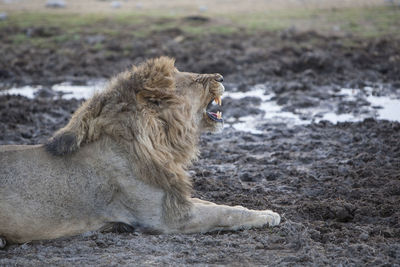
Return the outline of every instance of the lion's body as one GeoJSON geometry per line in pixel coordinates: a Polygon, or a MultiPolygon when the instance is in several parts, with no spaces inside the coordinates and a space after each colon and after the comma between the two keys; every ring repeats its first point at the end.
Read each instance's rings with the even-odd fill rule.
{"type": "Polygon", "coordinates": [[[99,166],[93,157],[85,157],[84,153],[92,147],[86,147],[77,153],[71,156],[57,158],[46,152],[43,146],[7,146],[1,148],[0,157],[0,235],[5,235],[10,242],[24,242],[37,239],[48,239],[70,234],[76,234],[84,231],[98,229],[101,225],[101,219],[107,208],[107,199],[112,199],[112,191],[105,176],[107,172],[103,175],[97,170],[99,166]]]}
{"type": "Polygon", "coordinates": [[[112,81],[107,89],[92,98],[76,111],[68,125],[56,133],[46,145],[26,146],[0,146],[0,236],[11,242],[26,242],[32,240],[50,239],[104,228],[113,223],[122,223],[132,226],[144,227],[163,233],[175,233],[202,232],[220,229],[235,229],[247,227],[279,224],[280,216],[270,211],[254,211],[241,207],[230,207],[190,198],[191,184],[185,169],[197,155],[197,141],[201,130],[214,130],[221,127],[220,119],[202,111],[209,102],[223,93],[223,87],[212,79],[219,76],[203,76],[178,72],[173,66],[173,61],[167,58],[161,58],[149,62],[122,74],[112,81]]]}
{"type": "Polygon", "coordinates": [[[161,229],[161,221],[155,217],[149,222],[140,216],[147,210],[151,210],[160,216],[163,191],[148,185],[133,176],[127,160],[115,153],[110,145],[105,149],[101,141],[84,147],[74,154],[64,157],[54,157],[47,152],[42,145],[34,146],[2,146],[0,152],[0,236],[6,236],[8,241],[21,243],[32,240],[48,239],[77,234],[87,231],[100,229],[113,222],[121,222],[131,225],[142,225],[161,229]]]}

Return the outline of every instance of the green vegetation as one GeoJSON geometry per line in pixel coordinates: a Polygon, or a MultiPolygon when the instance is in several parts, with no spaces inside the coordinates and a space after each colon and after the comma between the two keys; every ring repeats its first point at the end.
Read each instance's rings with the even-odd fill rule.
{"type": "MultiPolygon", "coordinates": [[[[229,34],[243,30],[253,33],[261,31],[275,31],[289,28],[293,26],[300,30],[313,30],[325,33],[334,33],[343,34],[348,33],[367,38],[382,35],[392,35],[397,33],[400,26],[400,9],[382,6],[373,8],[358,8],[319,10],[315,9],[296,9],[261,12],[255,14],[227,15],[223,17],[213,18],[205,22],[189,20],[158,12],[142,13],[89,14],[45,13],[16,13],[9,14],[9,18],[0,22],[0,30],[7,28],[15,29],[5,35],[8,42],[17,45],[29,42],[40,47],[47,47],[69,41],[79,40],[82,35],[100,34],[111,37],[120,38],[143,37],[159,32],[178,28],[186,34],[193,35],[199,35],[212,33],[221,34],[229,34]],[[28,32],[30,28],[46,28],[48,32],[30,35],[28,32]]],[[[99,44],[92,48],[97,51],[102,48],[99,44]]]]}
{"type": "Polygon", "coordinates": [[[263,14],[259,14],[245,15],[241,17],[231,17],[235,23],[253,31],[266,30],[280,30],[294,26],[301,30],[313,30],[321,32],[334,32],[351,33],[363,37],[373,37],[381,35],[389,35],[398,33],[400,26],[400,9],[396,8],[382,6],[373,8],[353,8],[341,9],[319,10],[315,9],[291,10],[285,10],[273,11],[263,14]]]}
{"type": "Polygon", "coordinates": [[[398,35],[398,30],[400,26],[400,9],[393,7],[375,7],[377,8],[361,9],[356,9],[334,10],[326,14],[325,21],[326,19],[326,24],[330,24],[337,23],[343,31],[365,37],[373,37],[381,35],[389,35],[394,34],[398,35]]]}

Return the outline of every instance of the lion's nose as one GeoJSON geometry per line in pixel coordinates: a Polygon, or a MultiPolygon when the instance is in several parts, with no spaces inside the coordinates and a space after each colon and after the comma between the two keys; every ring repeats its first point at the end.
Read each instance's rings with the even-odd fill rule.
{"type": "Polygon", "coordinates": [[[224,80],[222,75],[219,75],[214,79],[218,82],[223,82],[224,80]]]}

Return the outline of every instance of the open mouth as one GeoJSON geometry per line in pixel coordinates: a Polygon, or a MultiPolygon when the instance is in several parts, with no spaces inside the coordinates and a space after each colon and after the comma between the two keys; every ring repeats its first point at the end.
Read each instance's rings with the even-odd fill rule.
{"type": "MultiPolygon", "coordinates": [[[[222,112],[218,111],[216,113],[212,112],[206,111],[208,117],[212,120],[220,123],[224,122],[223,118],[222,117],[222,112]]],[[[214,101],[220,106],[222,105],[222,103],[221,96],[217,96],[219,97],[215,97],[214,99],[210,104],[214,101]]]]}
{"type": "Polygon", "coordinates": [[[207,112],[208,117],[214,121],[219,122],[223,122],[224,120],[222,118],[222,112],[218,111],[216,112],[218,113],[210,112],[207,111],[206,114],[207,112]]]}

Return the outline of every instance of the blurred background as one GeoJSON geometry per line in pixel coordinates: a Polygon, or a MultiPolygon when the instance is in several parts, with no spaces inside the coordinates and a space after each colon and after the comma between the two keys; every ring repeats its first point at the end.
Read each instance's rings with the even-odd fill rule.
{"type": "Polygon", "coordinates": [[[24,20],[26,24],[44,23],[57,25],[65,20],[70,21],[63,25],[72,27],[77,22],[81,27],[89,26],[104,19],[116,20],[116,22],[132,25],[148,22],[150,28],[154,30],[146,19],[169,18],[180,18],[188,16],[203,16],[213,20],[212,24],[205,29],[191,29],[197,27],[184,27],[185,25],[175,25],[169,20],[169,24],[159,25],[158,29],[162,27],[181,26],[188,31],[192,30],[196,32],[213,31],[233,31],[239,27],[243,27],[247,30],[277,30],[295,26],[300,29],[311,29],[329,31],[349,30],[371,35],[384,27],[388,27],[394,30],[396,25],[390,25],[395,19],[388,13],[388,9],[398,8],[400,4],[398,0],[336,0],[332,1],[324,0],[253,0],[247,1],[229,0],[209,1],[205,0],[189,1],[180,0],[162,1],[149,0],[145,1],[124,0],[120,1],[96,0],[81,1],[75,0],[34,0],[30,1],[20,0],[1,0],[0,7],[2,20],[8,18],[16,23],[24,20]],[[22,14],[31,14],[31,16],[18,17],[22,14]],[[58,20],[53,16],[58,16],[58,20]],[[85,15],[90,17],[83,18],[85,15]]]}
{"type": "MultiPolygon", "coordinates": [[[[0,62],[0,77],[4,82],[21,83],[61,81],[68,77],[57,78],[54,68],[68,69],[80,61],[86,61],[89,68],[76,73],[70,69],[61,76],[69,75],[68,79],[85,80],[89,77],[108,77],[125,68],[129,63],[136,63],[148,57],[164,54],[179,56],[176,48],[170,47],[176,44],[184,44],[188,38],[202,38],[211,34],[232,36],[240,34],[255,35],[268,32],[285,34],[312,31],[325,36],[345,37],[341,44],[350,45],[354,42],[352,37],[370,38],[398,35],[400,2],[396,0],[273,0],[260,0],[242,1],[230,0],[208,1],[204,0],[190,1],[177,0],[167,1],[138,1],[128,0],[118,1],[96,0],[81,1],[75,0],[0,0],[0,34],[3,58],[0,62]],[[74,62],[59,62],[53,67],[47,56],[49,48],[55,61],[59,60],[58,56],[72,57],[74,62]],[[105,62],[114,62],[113,68],[106,68],[99,58],[104,56],[105,62]],[[90,64],[99,64],[96,70],[90,68],[90,64]],[[29,71],[27,77],[22,77],[15,74],[24,74],[29,71]],[[36,62],[36,57],[42,58],[41,62],[36,62]],[[96,54],[96,59],[91,58],[92,54],[96,54]],[[145,39],[149,43],[137,41],[145,39]],[[80,57],[85,50],[85,58],[80,57]],[[45,73],[53,76],[45,78],[45,73]]],[[[214,49],[231,54],[230,48],[220,42],[214,49]]],[[[189,55],[183,55],[178,64],[187,67],[184,63],[191,60],[189,55]]],[[[212,69],[189,66],[191,71],[212,71],[212,69]]],[[[313,46],[313,38],[301,42],[313,46]]],[[[224,72],[223,65],[213,71],[224,72]]],[[[270,49],[271,44],[265,43],[263,49],[270,49]]],[[[273,45],[279,46],[280,38],[273,45]]],[[[203,43],[203,48],[210,45],[203,43]]],[[[210,43],[211,39],[202,41],[210,43]]],[[[184,50],[188,48],[178,47],[184,50]]]]}

